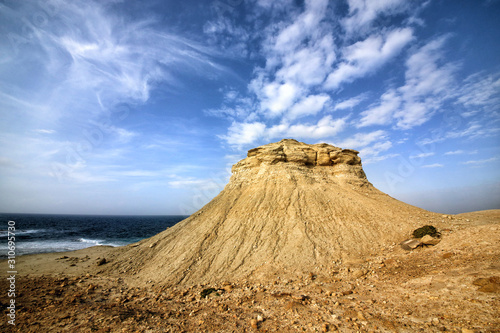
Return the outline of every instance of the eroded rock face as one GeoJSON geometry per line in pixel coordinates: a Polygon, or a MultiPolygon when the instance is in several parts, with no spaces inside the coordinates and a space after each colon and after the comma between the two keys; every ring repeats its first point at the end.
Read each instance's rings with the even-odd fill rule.
{"type": "MultiPolygon", "coordinates": [[[[233,166],[233,173],[237,173],[243,171],[276,165],[277,166],[284,166],[286,164],[291,167],[303,168],[306,173],[305,168],[324,168],[323,172],[329,173],[339,178],[358,178],[361,180],[366,180],[366,176],[362,168],[361,158],[358,156],[359,152],[351,149],[344,149],[330,145],[325,143],[309,145],[292,139],[284,139],[278,142],[269,144],[252,149],[248,151],[247,158],[239,162],[233,166]]],[[[313,171],[320,171],[316,169],[313,171]]]]}

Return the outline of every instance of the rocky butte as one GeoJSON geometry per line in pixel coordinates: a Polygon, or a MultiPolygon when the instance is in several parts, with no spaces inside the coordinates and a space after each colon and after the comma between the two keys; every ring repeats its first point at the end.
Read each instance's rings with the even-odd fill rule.
{"type": "Polygon", "coordinates": [[[113,275],[128,276],[140,283],[151,283],[163,285],[206,283],[255,277],[263,278],[267,275],[301,274],[310,271],[326,271],[346,260],[361,258],[378,253],[383,248],[403,240],[416,228],[420,227],[425,219],[426,224],[436,222],[441,216],[401,202],[376,189],[366,178],[358,151],[340,148],[327,144],[306,144],[288,138],[279,142],[268,144],[248,151],[248,156],[233,166],[231,179],[219,195],[193,215],[174,226],[155,236],[125,247],[114,249],[106,256],[109,263],[98,268],[113,275]]]}

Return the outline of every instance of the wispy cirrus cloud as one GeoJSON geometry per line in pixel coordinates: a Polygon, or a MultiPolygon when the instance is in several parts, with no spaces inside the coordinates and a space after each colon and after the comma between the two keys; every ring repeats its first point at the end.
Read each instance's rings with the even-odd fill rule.
{"type": "Polygon", "coordinates": [[[458,69],[456,64],[443,62],[443,48],[447,38],[440,37],[425,44],[411,55],[406,62],[405,83],[396,89],[390,88],[380,97],[379,102],[361,113],[361,118],[357,126],[362,127],[374,125],[388,125],[395,122],[398,128],[407,129],[421,125],[430,119],[435,112],[441,107],[446,99],[450,98],[449,92],[455,88],[454,74],[458,69]]]}
{"type": "Polygon", "coordinates": [[[373,21],[381,16],[389,16],[409,10],[409,3],[403,0],[383,0],[379,1],[361,0],[348,0],[349,12],[348,16],[341,20],[342,25],[348,36],[361,33],[366,33],[372,26],[373,21]]]}
{"type": "Polygon", "coordinates": [[[343,60],[334,71],[329,74],[324,85],[328,89],[338,89],[342,83],[349,83],[359,78],[372,73],[392,58],[399,54],[403,48],[414,38],[412,29],[407,27],[390,30],[392,31],[378,33],[370,36],[366,39],[355,43],[346,47],[343,51],[343,60]]]}
{"type": "Polygon", "coordinates": [[[429,164],[420,166],[423,168],[440,168],[444,167],[444,165],[440,163],[436,163],[432,164],[429,164]]]}
{"type": "MultiPolygon", "coordinates": [[[[79,167],[86,167],[89,158],[94,158],[105,149],[110,157],[124,145],[129,144],[141,136],[139,131],[128,129],[124,123],[108,121],[113,117],[126,118],[130,112],[122,112],[123,105],[137,106],[146,104],[150,99],[152,92],[159,86],[170,91],[183,89],[186,77],[204,75],[208,77],[230,72],[219,60],[225,56],[218,50],[159,24],[161,17],[153,15],[127,15],[123,12],[113,10],[113,4],[93,1],[60,2],[48,4],[44,2],[26,1],[13,7],[2,6],[1,19],[11,30],[7,30],[6,38],[0,38],[0,47],[6,51],[2,59],[1,93],[0,105],[4,111],[1,116],[3,125],[23,123],[26,134],[21,136],[13,132],[14,141],[3,148],[3,154],[20,161],[25,158],[15,149],[21,147],[21,151],[36,157],[39,168],[44,168],[47,174],[54,174],[52,164],[70,166],[69,171],[83,175],[79,167]],[[41,21],[33,21],[36,16],[41,21]]],[[[108,179],[82,176],[79,180],[108,179]]]]}
{"type": "Polygon", "coordinates": [[[478,160],[469,160],[461,163],[461,164],[466,165],[478,166],[494,162],[498,161],[500,158],[498,157],[492,157],[490,158],[478,160]]]}

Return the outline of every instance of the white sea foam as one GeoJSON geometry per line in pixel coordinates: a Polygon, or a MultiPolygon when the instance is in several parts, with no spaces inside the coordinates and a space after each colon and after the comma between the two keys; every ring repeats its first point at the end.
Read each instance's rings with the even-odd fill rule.
{"type": "MultiPolygon", "coordinates": [[[[30,234],[42,233],[48,231],[45,229],[31,229],[27,230],[17,230],[13,232],[15,236],[30,234]]],[[[6,230],[0,230],[0,236],[3,235],[7,235],[8,231],[6,230]]]]}
{"type": "Polygon", "coordinates": [[[119,246],[127,245],[127,243],[115,242],[107,242],[103,240],[80,238],[76,240],[42,241],[32,241],[18,242],[16,247],[18,255],[33,254],[38,253],[61,252],[78,250],[94,246],[103,245],[116,247],[119,246]]]}

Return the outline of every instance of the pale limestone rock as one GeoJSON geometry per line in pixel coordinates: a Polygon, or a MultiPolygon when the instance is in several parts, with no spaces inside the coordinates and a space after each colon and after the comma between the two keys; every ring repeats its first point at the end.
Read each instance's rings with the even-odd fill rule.
{"type": "Polygon", "coordinates": [[[425,245],[435,245],[439,243],[441,239],[435,238],[429,235],[424,235],[420,240],[421,243],[425,245]]]}

